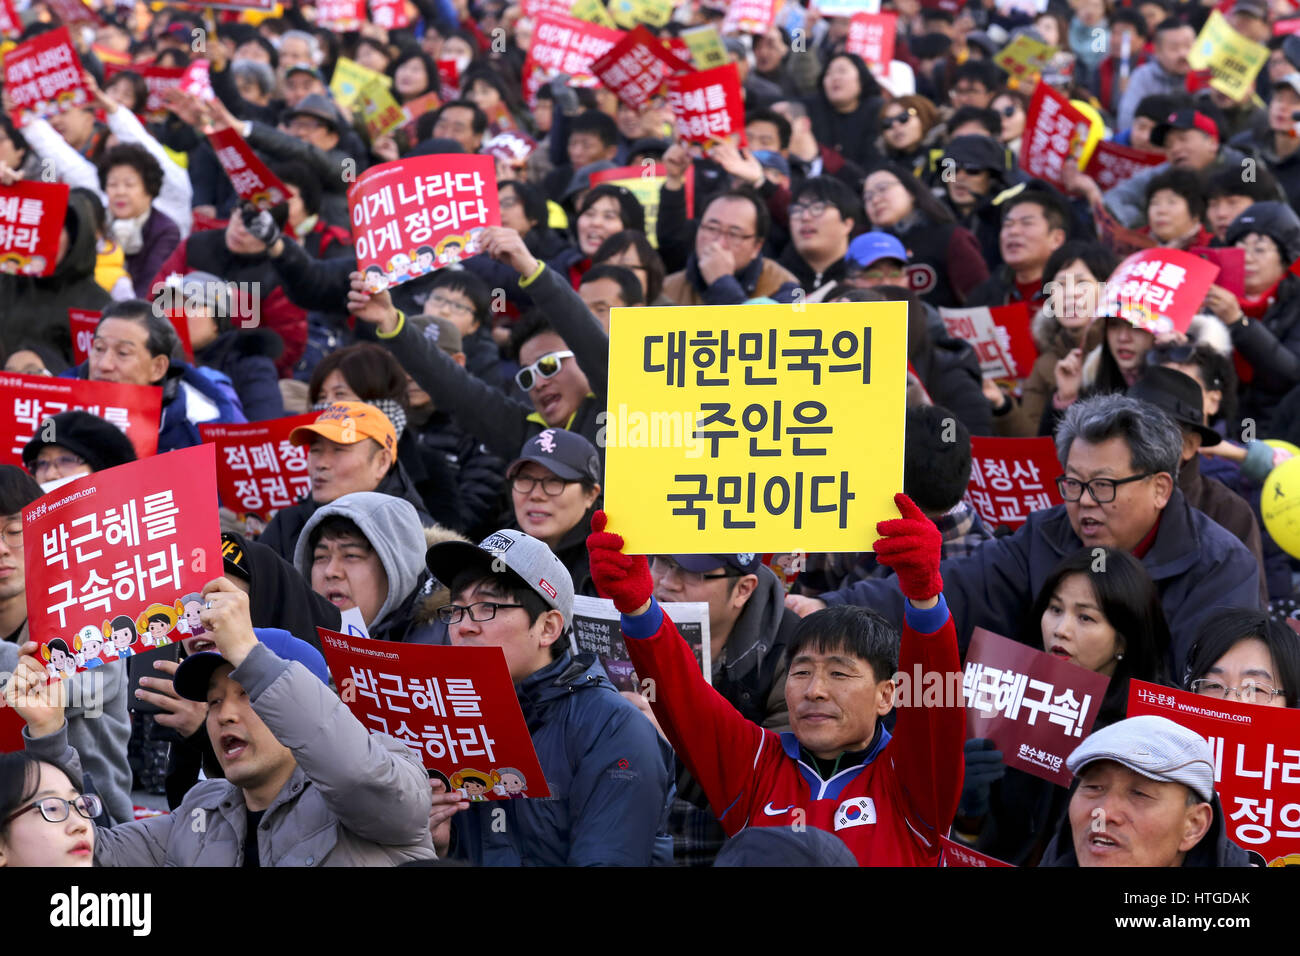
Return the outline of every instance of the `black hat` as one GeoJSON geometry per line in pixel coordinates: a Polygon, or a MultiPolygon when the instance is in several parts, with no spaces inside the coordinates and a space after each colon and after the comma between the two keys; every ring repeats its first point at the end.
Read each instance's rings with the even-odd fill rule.
{"type": "Polygon", "coordinates": [[[464,148],[460,142],[452,139],[444,138],[431,138],[419,142],[406,154],[406,158],[427,155],[452,154],[461,154],[465,152],[464,148]]]}
{"type": "Polygon", "coordinates": [[[762,555],[755,553],[729,553],[725,554],[671,554],[672,559],[687,572],[708,573],[726,568],[744,574],[756,574],[762,564],[762,555]]]}
{"type": "Polygon", "coordinates": [[[520,455],[507,469],[507,476],[511,477],[525,462],[534,462],[544,466],[561,478],[572,481],[588,479],[599,484],[601,477],[601,468],[597,450],[587,439],[578,433],[558,428],[548,428],[527,441],[521,450],[520,455]]]}
{"type": "Polygon", "coordinates": [[[69,410],[42,420],[35,435],[23,449],[22,458],[24,465],[31,470],[42,448],[55,445],[65,448],[82,459],[96,472],[134,461],[137,457],[134,447],[122,431],[99,416],[80,410],[69,410]]]}
{"type": "Polygon", "coordinates": [[[1221,125],[1204,111],[1190,108],[1184,108],[1175,111],[1153,129],[1150,139],[1153,144],[1159,147],[1164,147],[1167,134],[1170,130],[1181,130],[1198,129],[1220,141],[1222,141],[1221,125]]]}
{"type": "Polygon", "coordinates": [[[958,167],[972,167],[1004,174],[1007,168],[1005,148],[991,137],[976,134],[959,136],[952,139],[944,153],[944,160],[952,159],[958,167]]]}
{"type": "Polygon", "coordinates": [[[952,44],[951,38],[941,33],[928,33],[912,37],[909,42],[911,52],[918,60],[935,59],[944,56],[949,52],[952,44]]]}
{"type": "Polygon", "coordinates": [[[1222,441],[1220,434],[1204,424],[1203,391],[1195,379],[1177,370],[1157,365],[1145,370],[1141,378],[1127,390],[1128,396],[1151,404],[1166,412],[1174,421],[1195,431],[1202,436],[1202,446],[1212,446],[1222,441]]]}
{"type": "Polygon", "coordinates": [[[1284,57],[1295,69],[1300,70],[1300,35],[1293,33],[1285,37],[1281,44],[1281,49],[1284,57]]]}
{"type": "Polygon", "coordinates": [[[250,563],[244,550],[242,538],[238,535],[227,532],[223,532],[221,536],[222,545],[221,550],[225,572],[247,582],[251,581],[250,563]]]}
{"type": "MultiPolygon", "coordinates": [[[[287,123],[297,116],[306,115],[321,121],[331,128],[334,132],[338,132],[340,128],[340,116],[332,103],[326,95],[313,93],[306,96],[299,102],[297,106],[286,110],[282,117],[283,122],[287,123]]],[[[318,71],[312,71],[318,75],[318,71]]]]}
{"type": "Polygon", "coordinates": [[[1277,244],[1284,260],[1284,264],[1290,264],[1300,257],[1300,219],[1290,207],[1276,200],[1251,204],[1229,225],[1225,238],[1225,245],[1234,245],[1242,238],[1253,233],[1269,236],[1277,244]]]}

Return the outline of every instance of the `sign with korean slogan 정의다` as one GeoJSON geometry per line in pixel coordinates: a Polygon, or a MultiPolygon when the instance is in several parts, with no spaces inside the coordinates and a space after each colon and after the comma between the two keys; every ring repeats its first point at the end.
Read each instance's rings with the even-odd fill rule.
{"type": "Polygon", "coordinates": [[[905,302],[614,309],[611,315],[609,407],[601,436],[607,450],[605,498],[610,530],[623,535],[628,553],[863,551],[873,547],[876,521],[897,517],[892,496],[902,489],[907,323],[905,302]]]}

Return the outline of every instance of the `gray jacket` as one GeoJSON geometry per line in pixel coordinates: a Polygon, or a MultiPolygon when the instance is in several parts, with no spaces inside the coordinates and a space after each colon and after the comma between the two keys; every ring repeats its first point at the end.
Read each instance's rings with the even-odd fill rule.
{"type": "MultiPolygon", "coordinates": [[[[109,818],[115,823],[125,823],[134,819],[131,795],[132,775],[127,756],[131,727],[128,704],[129,681],[125,664],[122,660],[107,660],[103,665],[68,677],[69,704],[65,711],[68,741],[83,757],[82,766],[91,779],[94,790],[104,802],[109,818]]],[[[0,640],[0,689],[6,684],[9,676],[16,668],[19,647],[29,639],[26,623],[14,643],[0,640]]]]}
{"type": "Polygon", "coordinates": [[[1128,85],[1118,107],[1116,125],[1117,130],[1125,130],[1132,126],[1136,110],[1142,100],[1149,95],[1183,93],[1186,88],[1186,77],[1167,73],[1154,58],[1135,69],[1131,75],[1128,85]]]}
{"type": "MultiPolygon", "coordinates": [[[[1103,202],[1106,207],[1125,228],[1135,229],[1144,225],[1146,217],[1146,192],[1150,182],[1170,169],[1171,165],[1167,162],[1142,171],[1103,193],[1103,202]]],[[[1235,148],[1225,144],[1220,148],[1216,165],[1233,165],[1239,168],[1246,155],[1235,148]]],[[[1205,170],[1207,176],[1210,170],[1205,170]]]]}
{"type": "MultiPolygon", "coordinates": [[[[283,660],[260,642],[230,676],[247,690],[254,710],[275,736],[293,752],[298,767],[262,817],[258,838],[260,866],[383,866],[435,857],[428,828],[431,800],[427,776],[417,757],[402,743],[386,735],[369,733],[332,691],[301,664],[283,660]]],[[[241,866],[247,811],[241,788],[226,780],[207,780],[193,787],[173,813],[96,831],[95,864],[101,866],[241,866]]],[[[76,751],[68,745],[66,728],[33,741],[24,729],[28,752],[66,768],[75,785],[80,783],[81,767],[76,751]]]]}

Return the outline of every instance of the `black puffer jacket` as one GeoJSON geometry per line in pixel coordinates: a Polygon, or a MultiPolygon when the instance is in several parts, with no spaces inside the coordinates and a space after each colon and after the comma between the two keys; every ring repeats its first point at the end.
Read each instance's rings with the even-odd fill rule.
{"type": "Polygon", "coordinates": [[[1241,384],[1239,412],[1242,419],[1253,419],[1257,433],[1269,436],[1278,404],[1285,395],[1300,384],[1300,278],[1288,274],[1278,286],[1276,298],[1260,320],[1245,319],[1229,328],[1233,345],[1239,356],[1251,367],[1251,380],[1241,384]]]}
{"type": "Polygon", "coordinates": [[[459,427],[450,416],[437,411],[421,424],[416,425],[414,412],[408,412],[408,426],[404,435],[410,435],[423,448],[441,458],[455,475],[459,502],[459,525],[439,520],[441,524],[460,532],[475,541],[480,540],[499,526],[497,519],[503,507],[506,463],[499,457],[491,453],[483,443],[459,427]]]}
{"type": "Polygon", "coordinates": [[[196,364],[215,369],[224,373],[230,378],[247,418],[251,422],[283,417],[285,413],[275,362],[284,350],[283,340],[268,329],[236,329],[221,334],[217,339],[195,354],[196,364]]]}
{"type": "Polygon", "coordinates": [[[974,436],[988,436],[993,434],[992,407],[982,390],[982,376],[978,359],[971,345],[965,341],[948,336],[937,311],[927,305],[928,344],[909,343],[909,359],[934,403],[952,411],[974,436]]]}

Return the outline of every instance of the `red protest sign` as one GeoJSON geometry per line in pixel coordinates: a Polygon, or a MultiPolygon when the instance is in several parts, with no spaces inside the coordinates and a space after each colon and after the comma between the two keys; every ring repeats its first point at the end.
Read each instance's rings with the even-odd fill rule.
{"type": "Polygon", "coordinates": [[[940,840],[942,847],[941,866],[950,867],[1010,867],[1014,869],[1013,865],[963,845],[941,835],[940,840]]]}
{"type": "Polygon", "coordinates": [[[1067,98],[1045,83],[1038,83],[1030,103],[1021,147],[1020,164],[1026,175],[1043,179],[1062,189],[1062,172],[1065,161],[1073,162],[1072,155],[1076,145],[1087,137],[1090,127],[1088,119],[1069,102],[1067,98]]]}
{"type": "Polygon", "coordinates": [[[128,437],[141,459],[156,454],[161,410],[161,388],[157,387],[17,374],[0,374],[0,464],[10,464],[22,467],[22,449],[36,434],[42,419],[72,409],[81,409],[101,417],[118,428],[128,437]]]}
{"type": "Polygon", "coordinates": [[[221,166],[227,175],[240,199],[251,202],[260,209],[268,209],[288,199],[289,193],[287,188],[256,155],[236,129],[227,128],[207,134],[208,138],[221,166]]]}
{"type": "Polygon", "coordinates": [[[1012,438],[971,436],[971,474],[965,498],[990,528],[1004,525],[1014,530],[1024,524],[1031,512],[1051,508],[1063,502],[1054,480],[1063,473],[1052,437],[1012,438]]]}
{"type": "MultiPolygon", "coordinates": [[[[21,33],[22,25],[19,16],[13,6],[12,0],[0,0],[0,34],[10,38],[21,33]]],[[[4,752],[1,747],[0,752],[4,752]]]]}
{"type": "Polygon", "coordinates": [[[1058,657],[976,627],[967,653],[963,682],[968,738],[990,738],[1003,754],[1006,765],[1066,787],[1072,778],[1063,761],[1090,731],[1109,683],[1109,678],[1058,657]]]}
{"type": "Polygon", "coordinates": [[[424,114],[440,107],[442,100],[437,92],[430,92],[407,102],[402,107],[404,117],[403,127],[411,126],[424,114]]]}
{"type": "Polygon", "coordinates": [[[475,254],[475,239],[484,227],[501,225],[493,157],[482,155],[430,155],[381,164],[364,173],[348,193],[358,270],[366,274],[368,288],[376,291],[412,279],[475,254]]]}
{"type": "Polygon", "coordinates": [[[949,336],[962,339],[970,343],[976,351],[984,378],[1012,379],[1028,377],[1038,353],[1032,337],[1027,304],[1021,302],[999,307],[976,307],[961,309],[939,308],[949,336]]]}
{"type": "Polygon", "coordinates": [[[68,203],[70,188],[67,184],[20,180],[8,186],[0,186],[0,272],[11,275],[48,276],[52,274],[57,262],[59,246],[68,203]]]}
{"type": "Polygon", "coordinates": [[[1237,247],[1212,248],[1208,247],[1195,247],[1188,250],[1191,254],[1217,265],[1220,271],[1214,282],[1240,298],[1245,295],[1244,282],[1244,264],[1245,250],[1237,247]]]}
{"type": "Polygon", "coordinates": [[[1199,695],[1132,679],[1129,692],[1127,716],[1161,715],[1206,738],[1213,756],[1215,789],[1221,801],[1229,837],[1242,847],[1260,853],[1270,865],[1281,865],[1300,852],[1300,752],[1295,743],[1300,739],[1300,711],[1199,695]]]}
{"type": "Polygon", "coordinates": [[[603,56],[622,39],[624,32],[567,16],[547,13],[538,18],[522,71],[525,99],[530,107],[536,105],[536,92],[549,77],[561,72],[568,75],[572,86],[595,86],[599,83],[592,70],[592,64],[603,56]]]}
{"type": "Polygon", "coordinates": [[[143,115],[150,120],[158,120],[165,116],[168,110],[164,97],[165,93],[168,89],[179,89],[186,71],[178,67],[161,67],[150,65],[124,65],[105,63],[105,86],[111,83],[116,75],[125,72],[134,72],[144,79],[148,92],[143,115]]]}
{"type": "Polygon", "coordinates": [[[98,15],[81,0],[46,0],[46,4],[63,25],[72,26],[82,23],[98,25],[102,23],[98,15]]]}
{"type": "Polygon", "coordinates": [[[80,365],[88,360],[91,343],[102,313],[100,311],[68,308],[74,365],[80,365]]]}
{"type": "Polygon", "coordinates": [[[326,661],[344,702],[363,725],[401,740],[421,758],[425,767],[438,773],[471,801],[550,795],[500,647],[418,645],[376,641],[318,628],[326,661]]]}
{"type": "Polygon", "coordinates": [[[407,13],[405,0],[370,0],[371,19],[374,24],[388,30],[403,29],[410,26],[410,18],[407,13]]]}
{"type": "Polygon", "coordinates": [[[897,13],[875,13],[859,12],[852,16],[845,48],[847,52],[859,54],[869,66],[885,67],[892,61],[896,35],[897,13]]]}
{"type": "Polygon", "coordinates": [[[555,15],[567,17],[573,5],[569,0],[522,0],[522,15],[535,20],[544,15],[555,15]]]}
{"type": "Polygon", "coordinates": [[[1163,153],[1129,147],[1107,140],[1098,143],[1092,154],[1084,171],[1089,176],[1094,179],[1101,189],[1108,190],[1146,169],[1163,164],[1168,161],[1163,153]]]}
{"type": "Polygon", "coordinates": [[[52,677],[58,678],[168,644],[197,625],[197,609],[187,613],[185,596],[196,595],[222,571],[213,446],[200,445],[77,478],[23,509],[24,557],[27,570],[26,598],[31,639],[37,641],[52,677]]]}
{"type": "Polygon", "coordinates": [[[1273,32],[1274,36],[1283,36],[1295,33],[1300,32],[1300,18],[1285,19],[1278,20],[1273,23],[1273,32]]]}
{"type": "Polygon", "coordinates": [[[726,7],[727,13],[720,32],[724,35],[739,32],[749,33],[759,36],[765,35],[772,27],[782,0],[730,0],[726,7]]]}
{"type": "Polygon", "coordinates": [[[1102,315],[1121,317],[1136,327],[1157,334],[1174,331],[1185,333],[1219,271],[1218,265],[1181,250],[1166,248],[1150,248],[1132,254],[1121,263],[1107,282],[1106,303],[1102,315]]]}
{"type": "Polygon", "coordinates": [[[744,130],[744,108],[737,64],[730,63],[723,66],[687,74],[674,75],[668,79],[668,100],[674,116],[678,138],[706,147],[716,140],[724,140],[738,136],[737,145],[744,147],[747,142],[744,130]]]}
{"type": "Polygon", "coordinates": [[[457,62],[453,59],[438,59],[437,66],[439,77],[439,89],[444,100],[452,100],[459,97],[459,68],[457,62]]]}
{"type": "Polygon", "coordinates": [[[19,716],[15,710],[9,707],[0,698],[0,754],[17,752],[23,750],[25,745],[22,735],[22,731],[25,726],[25,721],[19,716]]]}
{"type": "Polygon", "coordinates": [[[4,87],[12,102],[12,117],[21,124],[24,115],[36,115],[46,118],[75,107],[90,107],[90,97],[82,79],[82,64],[72,43],[68,28],[65,26],[36,36],[18,45],[4,55],[4,87]]]}
{"type": "Polygon", "coordinates": [[[312,413],[246,424],[206,424],[198,426],[202,441],[215,444],[217,488],[221,504],[240,515],[254,514],[266,522],[279,509],[292,505],[311,491],[311,481],[307,471],[306,447],[291,444],[287,438],[294,428],[312,424],[318,413],[312,413]]]}
{"type": "Polygon", "coordinates": [[[183,71],[179,87],[182,92],[198,97],[201,101],[210,102],[215,98],[215,93],[211,85],[210,76],[210,64],[206,59],[193,60],[183,71]]]}
{"type": "Polygon", "coordinates": [[[317,0],[316,7],[317,14],[316,27],[338,33],[358,31],[366,19],[366,0],[317,0]]]}
{"type": "Polygon", "coordinates": [[[693,72],[693,67],[670,51],[642,24],[629,32],[603,56],[592,63],[592,72],[628,106],[638,110],[659,93],[668,77],[677,72],[693,72]]]}
{"type": "Polygon", "coordinates": [[[513,166],[521,168],[538,145],[537,141],[523,131],[511,129],[498,133],[484,143],[480,151],[513,166]]]}

